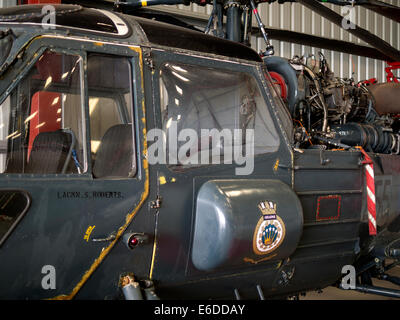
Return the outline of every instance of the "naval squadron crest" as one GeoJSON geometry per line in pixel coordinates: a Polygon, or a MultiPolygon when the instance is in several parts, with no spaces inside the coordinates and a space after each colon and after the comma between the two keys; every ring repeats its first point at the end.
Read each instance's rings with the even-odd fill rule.
{"type": "Polygon", "coordinates": [[[258,205],[258,207],[261,212],[262,216],[259,220],[255,229],[253,240],[253,248],[254,252],[258,255],[265,255],[270,253],[276,249],[280,246],[285,237],[285,226],[281,218],[277,214],[277,207],[275,202],[269,201],[261,201],[258,205]]]}

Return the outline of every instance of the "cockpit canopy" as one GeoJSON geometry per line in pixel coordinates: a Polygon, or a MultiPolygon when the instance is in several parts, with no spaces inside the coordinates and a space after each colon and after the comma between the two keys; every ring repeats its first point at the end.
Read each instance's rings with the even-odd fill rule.
{"type": "Polygon", "coordinates": [[[46,29],[61,29],[78,30],[82,32],[99,33],[111,34],[117,36],[128,36],[129,32],[128,24],[115,14],[108,11],[83,7],[79,5],[57,5],[55,6],[27,5],[22,6],[0,9],[0,24],[6,24],[10,26],[16,25],[21,26],[42,27],[46,29]]]}

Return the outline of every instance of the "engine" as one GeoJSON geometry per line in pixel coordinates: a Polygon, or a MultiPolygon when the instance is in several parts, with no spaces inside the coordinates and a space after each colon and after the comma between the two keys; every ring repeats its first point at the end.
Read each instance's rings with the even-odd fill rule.
{"type": "Polygon", "coordinates": [[[319,59],[295,57],[289,61],[279,58],[265,59],[268,70],[272,73],[272,79],[277,80],[283,98],[292,116],[295,126],[294,138],[296,148],[349,149],[356,146],[360,146],[369,152],[391,154],[400,154],[400,83],[369,84],[368,81],[355,83],[353,79],[348,79],[335,77],[322,53],[319,53],[319,59]],[[284,82],[279,77],[284,78],[284,82]]]}

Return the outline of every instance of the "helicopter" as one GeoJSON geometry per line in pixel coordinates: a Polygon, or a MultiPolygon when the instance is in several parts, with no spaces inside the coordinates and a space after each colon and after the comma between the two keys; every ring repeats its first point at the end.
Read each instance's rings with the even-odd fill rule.
{"type": "MultiPolygon", "coordinates": [[[[116,1],[114,10],[87,7],[82,4],[24,5],[0,10],[1,81],[0,86],[0,209],[0,299],[109,299],[113,300],[204,299],[259,299],[296,297],[301,293],[334,285],[342,287],[343,266],[354,266],[357,282],[351,289],[399,298],[400,291],[374,286],[371,279],[378,278],[399,285],[400,279],[386,273],[400,263],[400,127],[397,77],[385,84],[356,83],[351,79],[336,79],[322,54],[310,63],[299,57],[287,60],[274,56],[269,36],[257,14],[258,1],[241,1],[232,5],[216,0],[207,27],[206,34],[169,17],[158,17],[181,26],[142,17],[139,8],[150,2],[116,1]],[[248,46],[253,11],[267,49],[260,54],[248,46]],[[229,21],[224,29],[222,23],[224,14],[229,21]]],[[[351,30],[376,45],[368,51],[386,57],[388,61],[400,61],[398,51],[358,28],[351,30]]],[[[181,2],[158,0],[152,4],[176,4],[181,2]]],[[[321,10],[319,2],[300,0],[321,10]]]]}

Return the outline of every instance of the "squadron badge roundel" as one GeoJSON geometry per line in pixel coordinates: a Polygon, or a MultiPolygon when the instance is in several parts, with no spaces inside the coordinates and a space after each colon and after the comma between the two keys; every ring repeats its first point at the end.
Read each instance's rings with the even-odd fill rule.
{"type": "Polygon", "coordinates": [[[263,215],[259,220],[255,229],[253,239],[253,248],[254,252],[258,255],[265,255],[270,253],[276,249],[280,246],[285,237],[285,227],[284,223],[280,217],[276,213],[276,203],[269,201],[262,201],[257,205],[263,215]]]}

